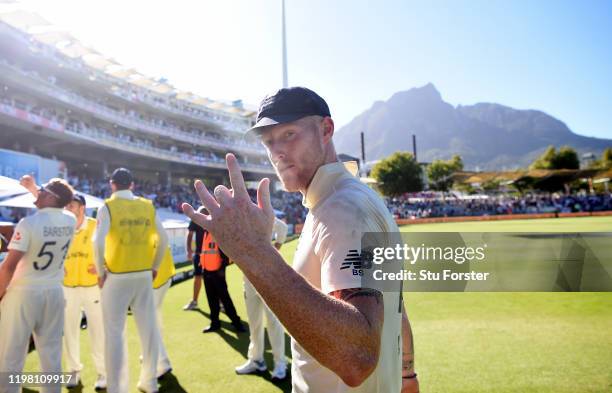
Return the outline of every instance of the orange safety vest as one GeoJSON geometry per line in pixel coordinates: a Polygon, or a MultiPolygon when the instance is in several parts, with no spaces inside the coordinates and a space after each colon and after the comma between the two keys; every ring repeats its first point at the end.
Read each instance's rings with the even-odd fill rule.
{"type": "Polygon", "coordinates": [[[216,271],[220,269],[222,265],[222,259],[220,250],[217,244],[214,240],[209,232],[206,232],[203,240],[202,249],[200,256],[200,264],[203,269],[207,271],[216,271]]]}

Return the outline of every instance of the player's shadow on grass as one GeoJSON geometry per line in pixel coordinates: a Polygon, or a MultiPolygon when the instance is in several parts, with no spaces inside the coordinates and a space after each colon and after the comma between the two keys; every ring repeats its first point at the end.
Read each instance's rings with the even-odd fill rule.
{"type": "MultiPolygon", "coordinates": [[[[247,327],[247,332],[243,333],[237,333],[234,327],[228,322],[221,320],[221,330],[216,332],[228,345],[241,354],[244,359],[247,358],[249,343],[250,342],[248,329],[249,329],[248,323],[244,321],[245,327],[247,327]]],[[[287,377],[281,381],[271,379],[270,371],[249,375],[252,376],[259,376],[274,385],[278,387],[284,392],[291,392],[292,388],[291,383],[291,376],[290,371],[291,365],[289,361],[287,373],[287,377]]],[[[264,359],[268,365],[273,366],[273,356],[270,350],[271,347],[267,335],[265,335],[264,352],[264,359]]],[[[285,333],[285,355],[291,362],[291,353],[290,340],[289,336],[285,333]]],[[[210,314],[200,309],[195,309],[198,313],[210,320],[210,314]]],[[[239,376],[247,378],[250,376],[239,376]]]]}
{"type": "Polygon", "coordinates": [[[159,392],[186,393],[188,392],[180,385],[180,383],[174,374],[171,372],[163,376],[159,381],[159,392]]]}

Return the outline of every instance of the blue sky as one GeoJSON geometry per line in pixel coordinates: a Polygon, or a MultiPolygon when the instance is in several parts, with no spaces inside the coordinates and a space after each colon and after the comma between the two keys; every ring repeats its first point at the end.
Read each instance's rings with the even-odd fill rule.
{"type": "MultiPolygon", "coordinates": [[[[564,121],[575,133],[612,139],[612,1],[602,0],[574,1],[506,1],[452,0],[444,1],[286,0],[288,45],[289,84],[311,87],[327,99],[338,127],[344,125],[378,100],[387,100],[393,93],[433,82],[448,103],[467,105],[479,102],[495,102],[521,109],[540,109],[564,121]]],[[[151,76],[163,76],[176,86],[211,98],[242,99],[255,107],[266,93],[281,85],[280,0],[187,1],[60,0],[48,1],[31,0],[26,2],[49,20],[69,30],[78,38],[106,54],[151,76]]]]}

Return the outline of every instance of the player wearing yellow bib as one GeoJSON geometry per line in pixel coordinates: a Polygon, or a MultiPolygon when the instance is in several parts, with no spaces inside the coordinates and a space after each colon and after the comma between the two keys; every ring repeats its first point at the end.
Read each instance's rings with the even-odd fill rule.
{"type": "Polygon", "coordinates": [[[159,331],[156,321],[152,284],[163,258],[168,242],[168,238],[150,200],[134,196],[131,190],[134,184],[131,172],[124,168],[119,168],[113,172],[110,182],[113,193],[98,213],[98,227],[94,236],[96,269],[100,272],[99,283],[101,289],[105,339],[105,362],[108,382],[106,390],[110,393],[127,393],[129,389],[129,379],[124,330],[128,307],[132,309],[140,337],[143,360],[138,386],[139,390],[150,393],[158,391],[156,370],[159,347],[159,331]]]}
{"type": "MultiPolygon", "coordinates": [[[[32,334],[40,360],[40,370],[44,373],[61,373],[62,333],[64,322],[64,297],[61,284],[64,276],[62,267],[74,233],[76,222],[74,215],[62,208],[73,198],[73,190],[63,179],[53,179],[37,191],[35,204],[39,210],[34,214],[21,220],[16,227],[8,248],[9,252],[0,269],[0,392],[17,392],[22,389],[18,384],[9,385],[6,377],[22,372],[30,338],[32,334]]],[[[56,384],[43,388],[43,392],[60,392],[62,385],[56,384]]]]}
{"type": "Polygon", "coordinates": [[[164,344],[163,345],[162,328],[162,306],[163,300],[172,282],[172,278],[176,272],[173,257],[169,246],[168,246],[156,277],[153,283],[153,294],[159,333],[158,346],[159,344],[159,352],[157,366],[157,377],[160,378],[172,371],[172,367],[164,344]]]}
{"type": "Polygon", "coordinates": [[[72,242],[67,254],[64,266],[65,273],[64,282],[64,294],[66,301],[64,331],[64,349],[67,369],[77,377],[71,379],[67,387],[77,387],[80,381],[80,372],[83,367],[80,361],[80,332],[81,310],[85,312],[88,322],[88,328],[91,341],[92,356],[98,376],[94,386],[96,391],[106,388],[106,374],[104,360],[104,337],[102,311],[100,300],[100,290],[97,285],[98,278],[95,266],[93,244],[92,240],[96,226],[96,220],[85,215],[86,202],[82,195],[75,194],[73,200],[66,208],[77,216],[77,228],[72,242]]]}

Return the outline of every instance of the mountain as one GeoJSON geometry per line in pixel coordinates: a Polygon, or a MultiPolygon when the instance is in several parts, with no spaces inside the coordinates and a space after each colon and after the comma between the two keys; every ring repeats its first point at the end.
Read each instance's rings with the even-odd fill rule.
{"type": "Polygon", "coordinates": [[[493,103],[479,103],[474,105],[454,107],[444,101],[435,86],[431,83],[422,87],[396,93],[388,101],[376,101],[372,107],[356,117],[347,125],[336,131],[334,138],[337,152],[361,157],[360,132],[365,132],[366,160],[370,161],[383,158],[398,150],[412,151],[412,133],[417,137],[417,157],[420,162],[430,162],[436,159],[447,159],[456,153],[462,157],[467,169],[494,170],[507,170],[527,166],[550,145],[558,146],[568,145],[576,149],[580,155],[589,152],[600,155],[605,148],[612,146],[612,140],[576,135],[561,121],[543,112],[535,110],[519,110],[493,103]]]}

